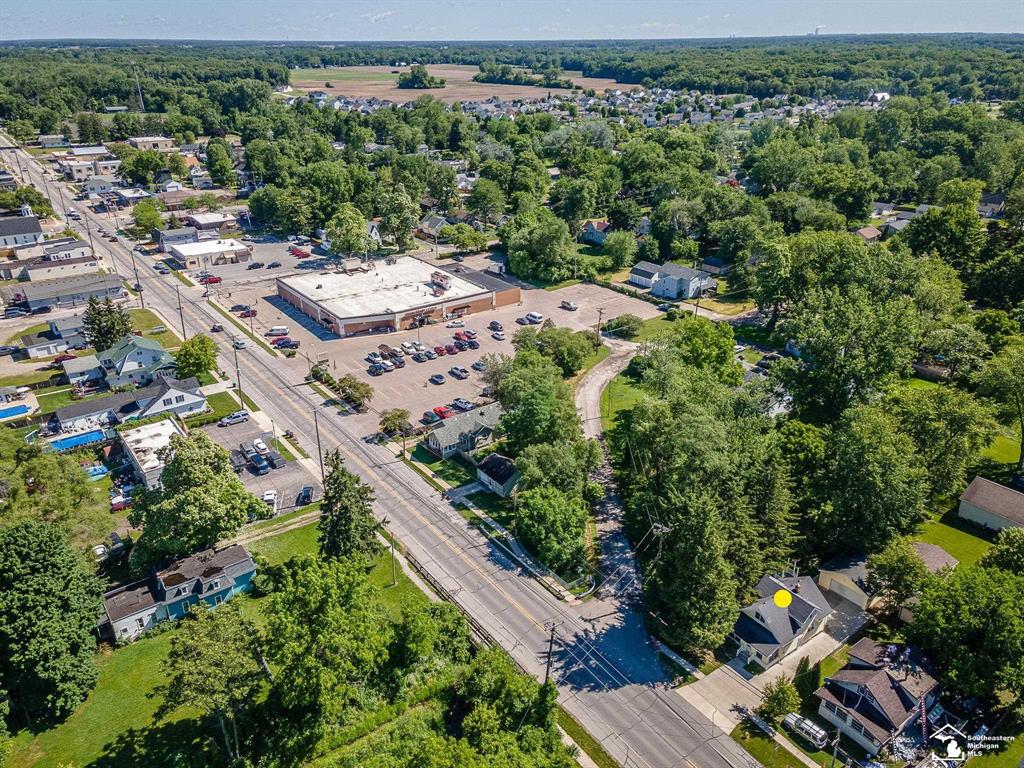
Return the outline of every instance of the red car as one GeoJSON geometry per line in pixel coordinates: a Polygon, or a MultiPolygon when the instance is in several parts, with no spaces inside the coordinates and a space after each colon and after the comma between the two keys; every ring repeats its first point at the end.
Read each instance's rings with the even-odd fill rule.
{"type": "Polygon", "coordinates": [[[276,346],[280,346],[286,344],[291,344],[292,340],[287,336],[282,336],[272,338],[271,345],[276,346]]]}
{"type": "Polygon", "coordinates": [[[459,331],[453,334],[453,338],[457,340],[464,341],[468,338],[464,331],[459,331]]]}
{"type": "Polygon", "coordinates": [[[199,282],[203,285],[209,285],[218,284],[222,282],[222,278],[212,275],[202,278],[199,282]]]}
{"type": "Polygon", "coordinates": [[[436,355],[440,356],[444,356],[447,352],[446,351],[446,346],[439,345],[434,347],[434,351],[436,355]]]}
{"type": "Polygon", "coordinates": [[[442,419],[446,419],[454,415],[454,411],[450,407],[446,406],[439,406],[432,409],[435,414],[442,419]]]}
{"type": "Polygon", "coordinates": [[[471,329],[466,329],[463,333],[465,340],[473,340],[477,338],[477,332],[471,329]]]}
{"type": "Polygon", "coordinates": [[[454,355],[458,353],[458,349],[455,344],[447,344],[445,347],[445,351],[450,355],[454,355]]]}
{"type": "Polygon", "coordinates": [[[65,362],[65,361],[74,360],[76,356],[72,354],[65,353],[58,355],[54,358],[53,362],[57,364],[65,362]]]}
{"type": "Polygon", "coordinates": [[[250,308],[239,313],[239,318],[252,318],[257,316],[257,310],[250,308]]]}

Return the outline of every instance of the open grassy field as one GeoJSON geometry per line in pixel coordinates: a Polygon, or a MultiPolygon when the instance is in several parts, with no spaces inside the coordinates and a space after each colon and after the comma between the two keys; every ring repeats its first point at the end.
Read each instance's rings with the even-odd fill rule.
{"type": "MultiPolygon", "coordinates": [[[[330,94],[353,97],[376,97],[400,102],[413,101],[425,93],[449,104],[456,101],[483,100],[495,96],[507,99],[542,99],[549,93],[570,93],[564,89],[555,89],[532,86],[478,83],[471,79],[480,71],[476,65],[432,64],[426,66],[430,75],[445,79],[446,87],[438,89],[401,89],[397,88],[398,68],[382,66],[337,67],[314,69],[295,69],[290,72],[290,84],[299,91],[323,90],[330,94]]],[[[618,86],[613,79],[573,76],[573,82],[583,88],[593,88],[598,91],[618,86]]]]}
{"type": "Polygon", "coordinates": [[[603,428],[607,431],[614,423],[614,418],[618,412],[629,409],[643,397],[643,392],[632,378],[623,373],[613,378],[601,393],[601,413],[603,428]]]}

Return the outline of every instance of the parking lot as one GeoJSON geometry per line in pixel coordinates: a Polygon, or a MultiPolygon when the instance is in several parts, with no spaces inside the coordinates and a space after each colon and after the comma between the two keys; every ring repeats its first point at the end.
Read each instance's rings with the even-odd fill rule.
{"type": "MultiPolygon", "coordinates": [[[[270,470],[266,475],[256,475],[250,463],[239,475],[247,490],[261,498],[266,491],[276,490],[278,494],[278,513],[288,512],[296,506],[296,499],[303,486],[309,485],[315,487],[314,499],[319,499],[322,495],[319,481],[310,474],[299,462],[289,460],[284,467],[270,470]]],[[[225,449],[237,451],[241,442],[250,442],[261,437],[270,448],[274,449],[272,442],[273,435],[265,431],[251,418],[248,422],[223,427],[213,424],[201,428],[225,449]]]]}

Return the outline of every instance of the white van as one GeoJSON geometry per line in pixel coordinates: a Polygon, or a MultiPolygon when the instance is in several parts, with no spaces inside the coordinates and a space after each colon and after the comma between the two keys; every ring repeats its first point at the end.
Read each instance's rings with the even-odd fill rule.
{"type": "Polygon", "coordinates": [[[526,315],[526,319],[532,324],[539,324],[543,322],[544,318],[542,314],[535,312],[531,312],[526,315]]]}
{"type": "Polygon", "coordinates": [[[278,336],[287,336],[289,332],[288,326],[273,326],[267,331],[265,335],[273,337],[278,336]]]}

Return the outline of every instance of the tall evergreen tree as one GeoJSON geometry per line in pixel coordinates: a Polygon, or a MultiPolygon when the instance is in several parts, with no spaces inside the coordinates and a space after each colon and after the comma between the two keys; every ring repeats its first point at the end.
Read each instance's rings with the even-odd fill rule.
{"type": "Polygon", "coordinates": [[[333,559],[357,557],[370,558],[378,551],[379,543],[376,536],[377,522],[372,513],[373,489],[344,467],[344,461],[338,452],[334,451],[326,456],[327,473],[318,529],[318,538],[321,555],[326,559],[333,559]]]}
{"type": "Polygon", "coordinates": [[[115,304],[107,297],[101,302],[95,297],[90,297],[82,318],[85,334],[91,345],[98,351],[106,350],[131,333],[132,329],[132,323],[129,313],[123,306],[115,304]]]}

